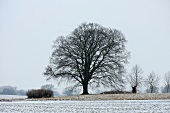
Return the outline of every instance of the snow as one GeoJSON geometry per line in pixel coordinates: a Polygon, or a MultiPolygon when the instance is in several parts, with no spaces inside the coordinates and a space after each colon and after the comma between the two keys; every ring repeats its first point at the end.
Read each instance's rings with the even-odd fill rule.
{"type": "Polygon", "coordinates": [[[40,113],[53,113],[51,112],[60,113],[80,113],[78,112],[85,113],[111,113],[116,112],[116,113],[134,112],[152,112],[156,113],[157,112],[166,113],[170,112],[170,100],[113,100],[111,101],[25,101],[5,102],[0,102],[0,112],[3,113],[32,113],[36,112],[40,113]]]}
{"type": "Polygon", "coordinates": [[[27,98],[27,96],[14,95],[0,95],[0,99],[9,99],[22,98],[27,98]]]}

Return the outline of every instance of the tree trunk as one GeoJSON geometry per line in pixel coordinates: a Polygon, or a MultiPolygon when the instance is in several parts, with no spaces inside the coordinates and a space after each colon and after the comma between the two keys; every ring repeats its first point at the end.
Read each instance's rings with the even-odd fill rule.
{"type": "Polygon", "coordinates": [[[135,85],[133,88],[132,86],[132,93],[137,93],[137,90],[135,85]]]}
{"type": "Polygon", "coordinates": [[[151,86],[151,93],[153,93],[153,86],[151,86]]]}
{"type": "Polygon", "coordinates": [[[167,87],[167,93],[169,93],[170,91],[169,92],[170,86],[170,84],[168,84],[167,87]]]}
{"type": "Polygon", "coordinates": [[[88,91],[88,83],[89,82],[83,84],[83,91],[82,95],[86,95],[89,94],[88,91]]]}

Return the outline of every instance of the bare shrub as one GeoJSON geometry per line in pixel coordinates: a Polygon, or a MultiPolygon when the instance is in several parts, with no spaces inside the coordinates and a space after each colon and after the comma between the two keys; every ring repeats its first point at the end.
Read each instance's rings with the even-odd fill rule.
{"type": "Polygon", "coordinates": [[[53,91],[49,90],[41,89],[36,89],[38,90],[33,89],[33,90],[26,91],[28,92],[26,94],[28,98],[43,98],[52,97],[53,95],[53,91]]]}
{"type": "Polygon", "coordinates": [[[131,94],[131,92],[125,91],[108,91],[100,93],[101,94],[131,94]]]}

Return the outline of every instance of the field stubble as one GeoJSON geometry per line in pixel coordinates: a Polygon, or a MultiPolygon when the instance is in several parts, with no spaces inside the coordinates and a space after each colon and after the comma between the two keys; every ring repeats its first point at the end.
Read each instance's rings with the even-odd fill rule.
{"type": "Polygon", "coordinates": [[[165,100],[169,99],[170,101],[170,93],[159,93],[161,94],[155,93],[157,94],[107,94],[91,95],[83,95],[67,96],[61,96],[50,98],[33,99],[27,99],[30,100],[79,100],[86,101],[101,100],[165,100]]]}

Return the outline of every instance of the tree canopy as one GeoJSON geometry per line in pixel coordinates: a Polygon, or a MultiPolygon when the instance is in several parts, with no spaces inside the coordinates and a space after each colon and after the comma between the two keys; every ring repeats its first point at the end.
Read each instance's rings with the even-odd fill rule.
{"type": "Polygon", "coordinates": [[[124,64],[128,63],[129,53],[125,47],[126,40],[123,34],[119,30],[104,27],[98,24],[92,23],[86,24],[88,23],[83,23],[70,34],[66,36],[61,36],[57,38],[54,42],[52,55],[50,59],[50,63],[47,67],[44,73],[49,79],[54,78],[59,79],[59,81],[66,80],[70,81],[74,83],[74,87],[79,86],[83,86],[83,94],[88,94],[88,86],[92,84],[98,86],[102,85],[106,86],[119,87],[123,86],[124,81],[123,80],[123,74],[125,71],[124,64]]]}

